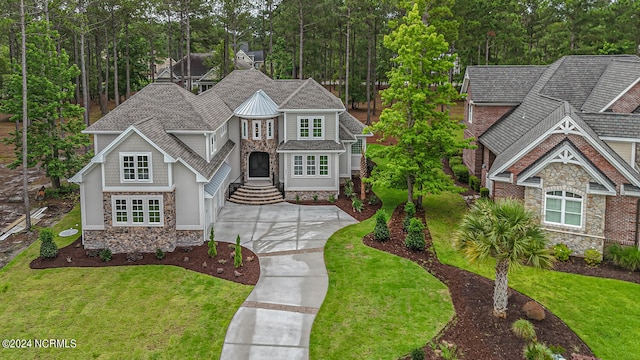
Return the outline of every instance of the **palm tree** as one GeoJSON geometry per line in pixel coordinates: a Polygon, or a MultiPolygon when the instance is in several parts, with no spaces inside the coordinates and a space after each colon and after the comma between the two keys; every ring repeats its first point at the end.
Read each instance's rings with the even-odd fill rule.
{"type": "Polygon", "coordinates": [[[508,300],[508,274],[511,268],[515,268],[523,264],[538,268],[551,268],[554,259],[547,247],[547,241],[545,235],[533,213],[524,209],[522,203],[514,199],[507,199],[494,202],[487,200],[479,200],[463,218],[456,233],[456,246],[471,263],[487,261],[490,257],[496,260],[494,293],[493,297],[494,305],[494,316],[505,318],[508,300]]]}

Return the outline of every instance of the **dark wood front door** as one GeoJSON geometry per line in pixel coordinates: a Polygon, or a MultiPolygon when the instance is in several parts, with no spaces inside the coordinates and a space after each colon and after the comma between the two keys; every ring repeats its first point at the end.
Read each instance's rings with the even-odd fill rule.
{"type": "Polygon", "coordinates": [[[269,154],[265,152],[252,152],[249,157],[249,177],[252,178],[269,177],[269,154]]]}

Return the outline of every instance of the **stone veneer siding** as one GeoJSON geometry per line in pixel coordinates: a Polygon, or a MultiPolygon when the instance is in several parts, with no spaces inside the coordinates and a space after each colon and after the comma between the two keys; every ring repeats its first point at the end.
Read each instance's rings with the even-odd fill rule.
{"type": "Polygon", "coordinates": [[[546,231],[551,244],[564,243],[574,251],[574,255],[582,255],[588,248],[594,248],[601,252],[603,251],[605,228],[605,217],[607,206],[606,196],[586,193],[588,184],[591,178],[589,174],[580,166],[572,164],[551,163],[537,174],[542,180],[544,189],[529,187],[525,188],[525,208],[539,214],[543,227],[546,231]],[[546,191],[560,190],[569,191],[581,195],[583,199],[582,228],[544,223],[544,204],[546,191]]]}
{"type": "MultiPolygon", "coordinates": [[[[278,118],[268,119],[260,119],[261,123],[261,140],[253,140],[252,135],[252,131],[253,119],[245,119],[241,118],[239,122],[241,128],[242,124],[242,120],[247,120],[249,132],[248,135],[248,139],[240,139],[240,165],[242,174],[244,174],[244,180],[247,181],[249,176],[248,169],[248,163],[249,155],[253,152],[265,152],[269,154],[269,178],[273,174],[279,174],[279,157],[276,151],[278,144],[278,118]],[[273,139],[267,139],[267,120],[273,120],[273,139]]],[[[242,130],[240,127],[240,134],[242,134],[242,130]]]]}
{"type": "Polygon", "coordinates": [[[204,244],[203,232],[199,230],[176,230],[175,201],[175,192],[151,192],[141,193],[119,192],[103,192],[104,222],[105,226],[104,230],[83,230],[83,244],[86,249],[99,249],[108,248],[114,253],[143,252],[154,252],[159,248],[165,251],[173,251],[178,246],[192,246],[204,244]],[[112,226],[112,203],[111,198],[115,195],[138,196],[163,195],[163,204],[164,226],[112,226]]]}
{"type": "Polygon", "coordinates": [[[330,195],[334,195],[335,199],[337,199],[338,195],[337,191],[285,191],[285,200],[292,201],[296,201],[296,194],[299,198],[299,200],[313,200],[313,195],[317,195],[319,200],[328,200],[330,195]]]}

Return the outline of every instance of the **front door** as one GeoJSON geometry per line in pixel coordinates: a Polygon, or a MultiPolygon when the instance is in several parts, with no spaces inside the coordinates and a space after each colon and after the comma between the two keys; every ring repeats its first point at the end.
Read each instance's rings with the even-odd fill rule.
{"type": "Polygon", "coordinates": [[[265,152],[252,152],[249,157],[249,178],[269,178],[269,154],[265,152]]]}

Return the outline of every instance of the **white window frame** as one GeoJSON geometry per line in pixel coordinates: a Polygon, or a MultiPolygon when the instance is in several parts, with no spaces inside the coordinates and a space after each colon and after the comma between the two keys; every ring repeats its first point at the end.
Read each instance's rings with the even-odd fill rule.
{"type": "Polygon", "coordinates": [[[164,226],[164,222],[163,199],[162,195],[145,195],[141,196],[131,195],[118,195],[116,196],[112,196],[112,222],[113,226],[136,226],[159,227],[164,226]],[[133,222],[134,205],[134,201],[142,201],[142,222],[133,222]],[[150,201],[158,201],[158,210],[152,210],[155,212],[159,212],[159,222],[150,222],[150,201]],[[126,221],[118,221],[118,214],[122,214],[126,216],[126,221]]]}
{"type": "MultiPolygon", "coordinates": [[[[584,221],[584,196],[576,192],[571,191],[559,190],[546,190],[544,193],[544,223],[546,224],[558,226],[564,226],[574,228],[582,228],[584,221]],[[565,215],[567,214],[566,207],[566,201],[576,202],[580,203],[580,214],[570,213],[571,214],[580,216],[580,225],[575,225],[566,223],[565,215]],[[561,201],[560,215],[561,215],[560,222],[548,221],[547,218],[547,203],[548,199],[553,199],[561,201]],[[554,192],[557,191],[561,191],[563,195],[554,195],[548,193],[554,192]],[[579,198],[567,196],[567,193],[570,193],[576,196],[579,196],[579,198]]],[[[553,211],[558,211],[556,210],[550,210],[553,211]]]]}
{"type": "Polygon", "coordinates": [[[226,121],[221,127],[221,135],[225,135],[227,132],[228,128],[228,124],[226,121]]]}
{"type": "Polygon", "coordinates": [[[261,140],[261,139],[262,133],[261,135],[262,128],[262,124],[261,120],[252,120],[252,139],[255,140],[261,140]],[[257,131],[257,136],[256,133],[256,129],[257,131]],[[256,127],[257,124],[257,129],[256,127]]]}
{"type": "Polygon", "coordinates": [[[210,134],[210,153],[213,154],[214,154],[217,149],[216,146],[217,141],[216,140],[216,132],[214,132],[210,134]]]}
{"type": "Polygon", "coordinates": [[[331,156],[327,154],[297,154],[292,156],[292,177],[326,178],[331,176],[331,156]],[[321,175],[321,168],[325,166],[327,174],[321,175]],[[320,165],[322,157],[326,158],[326,165],[320,165]],[[301,160],[300,164],[296,164],[296,158],[301,160]],[[300,173],[296,175],[296,167],[300,173]]]}
{"type": "Polygon", "coordinates": [[[364,139],[358,137],[356,142],[351,144],[351,154],[355,155],[358,154],[362,154],[362,151],[364,147],[364,139]],[[354,152],[354,148],[359,148],[359,150],[355,151],[354,152]]]}
{"type": "Polygon", "coordinates": [[[307,139],[320,140],[324,140],[325,136],[325,120],[324,116],[298,116],[297,123],[297,136],[298,140],[307,139]],[[308,135],[304,137],[301,133],[302,129],[302,121],[307,119],[308,125],[308,135]],[[316,129],[315,124],[315,120],[320,120],[320,136],[314,136],[314,130],[316,129]]]}
{"type": "Polygon", "coordinates": [[[244,139],[248,139],[248,120],[243,119],[242,121],[241,119],[241,138],[244,139]]]}
{"type": "Polygon", "coordinates": [[[468,104],[468,122],[471,123],[472,123],[473,119],[473,105],[470,101],[468,104]]]}
{"type": "Polygon", "coordinates": [[[267,139],[273,139],[274,137],[274,121],[272,120],[267,120],[266,124],[267,126],[267,139]]]}
{"type": "Polygon", "coordinates": [[[141,152],[137,153],[129,152],[122,152],[119,154],[120,168],[120,179],[121,183],[152,183],[153,181],[152,152],[141,152]],[[125,179],[125,173],[124,158],[126,157],[133,157],[134,179],[125,179]],[[143,156],[147,156],[147,161],[148,179],[139,179],[140,171],[143,167],[139,167],[138,164],[139,159],[138,158],[143,156]]]}
{"type": "Polygon", "coordinates": [[[304,162],[305,160],[303,155],[295,155],[292,157],[293,167],[292,165],[293,171],[292,176],[304,176],[304,162]],[[301,160],[300,161],[299,164],[295,164],[297,159],[301,160]],[[299,174],[295,174],[297,169],[299,169],[299,174]]]}

